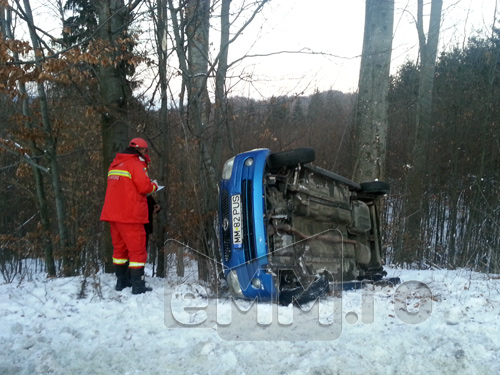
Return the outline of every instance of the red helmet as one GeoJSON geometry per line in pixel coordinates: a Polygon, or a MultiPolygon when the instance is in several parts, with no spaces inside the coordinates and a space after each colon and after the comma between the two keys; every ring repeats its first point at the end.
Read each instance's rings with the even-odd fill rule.
{"type": "Polygon", "coordinates": [[[144,148],[148,149],[148,145],[147,143],[144,139],[140,138],[135,138],[131,140],[129,144],[129,147],[144,148]]]}

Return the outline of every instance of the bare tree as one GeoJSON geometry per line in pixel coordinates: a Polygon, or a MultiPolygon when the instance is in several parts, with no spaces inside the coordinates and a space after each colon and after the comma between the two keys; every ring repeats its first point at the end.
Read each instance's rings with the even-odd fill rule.
{"type": "MultiPolygon", "coordinates": [[[[126,75],[130,73],[131,66],[129,62],[130,55],[129,50],[133,45],[128,34],[128,27],[132,17],[132,13],[142,0],[129,1],[126,5],[124,0],[104,0],[96,2],[98,14],[98,35],[102,43],[102,49],[100,59],[100,65],[98,70],[101,106],[101,123],[103,147],[103,159],[104,175],[107,175],[107,169],[117,152],[121,152],[128,144],[129,137],[127,117],[132,91],[126,75]]],[[[105,266],[106,272],[113,272],[112,259],[112,248],[109,231],[106,231],[105,244],[105,266]]]]}
{"type": "Polygon", "coordinates": [[[431,126],[434,77],[440,29],[442,6],[442,0],[432,0],[429,26],[427,36],[424,31],[424,7],[423,0],[418,0],[417,17],[416,23],[419,43],[420,60],[418,78],[418,89],[417,110],[413,152],[410,158],[413,162],[407,179],[408,193],[408,199],[405,210],[406,224],[406,242],[405,247],[411,254],[415,254],[417,259],[421,259],[423,244],[421,237],[421,220],[425,209],[421,206],[425,203],[424,194],[428,179],[426,175],[427,165],[427,158],[429,137],[431,126]]]}
{"type": "MultiPolygon", "coordinates": [[[[227,105],[227,100],[226,79],[228,68],[228,56],[230,36],[230,10],[231,0],[222,0],[221,4],[220,23],[221,30],[220,35],[220,49],[216,74],[215,87],[215,103],[214,116],[216,132],[216,143],[214,153],[216,162],[220,159],[221,147],[221,129],[225,126],[227,129],[229,134],[231,134],[228,122],[227,105]]],[[[234,144],[232,141],[231,136],[229,136],[229,144],[232,151],[234,152],[234,144]]]]}
{"type": "MultiPolygon", "coordinates": [[[[156,48],[158,59],[158,68],[160,99],[160,107],[158,115],[160,132],[159,145],[160,150],[158,163],[158,181],[165,183],[169,179],[167,167],[169,165],[170,153],[168,145],[169,135],[168,112],[168,77],[167,73],[168,53],[168,0],[159,0],[155,2],[149,1],[149,6],[153,19],[155,30],[155,36],[156,48]]],[[[158,213],[155,227],[156,248],[158,251],[157,257],[158,263],[156,274],[160,277],[165,276],[165,249],[167,218],[166,208],[168,204],[168,197],[166,191],[162,191],[158,197],[158,203],[163,209],[158,213]]],[[[183,262],[182,258],[176,260],[183,262]]]]}
{"type": "MultiPolygon", "coordinates": [[[[206,258],[218,258],[217,243],[213,218],[217,208],[217,182],[220,171],[223,127],[228,128],[226,77],[231,65],[228,61],[228,52],[230,44],[235,41],[263,7],[267,0],[263,0],[251,5],[245,4],[233,14],[233,20],[249,9],[253,9],[249,17],[238,30],[230,32],[231,22],[230,1],[223,0],[220,4],[221,26],[220,37],[220,49],[213,59],[209,54],[210,15],[214,10],[209,0],[191,0],[176,2],[169,0],[172,26],[176,52],[182,77],[182,86],[179,102],[179,109],[183,118],[184,128],[197,140],[195,145],[199,162],[197,175],[199,179],[195,184],[201,205],[200,212],[200,221],[201,246],[206,258]],[[209,96],[208,83],[215,75],[215,109],[212,117],[212,106],[209,96]],[[184,107],[187,93],[187,112],[184,107]]],[[[207,273],[202,266],[200,277],[206,279],[207,273]]]]}
{"type": "MultiPolygon", "coordinates": [[[[72,245],[68,234],[65,203],[65,200],[62,188],[57,153],[57,146],[56,135],[53,129],[46,92],[43,80],[38,80],[36,84],[41,117],[45,139],[45,153],[50,165],[50,173],[51,181],[54,193],[59,239],[63,257],[63,271],[65,275],[69,275],[73,274],[73,256],[70,252],[72,245]]],[[[35,27],[30,1],[28,0],[23,0],[24,10],[19,0],[15,0],[19,10],[22,13],[28,27],[32,45],[35,52],[35,66],[41,71],[43,71],[42,63],[44,54],[37,31],[35,27]]]]}
{"type": "MultiPolygon", "coordinates": [[[[189,130],[197,141],[198,157],[198,179],[195,183],[195,191],[201,204],[199,221],[200,225],[200,239],[199,250],[201,254],[199,261],[199,277],[205,281],[209,278],[206,260],[215,252],[216,238],[212,223],[210,223],[210,207],[216,205],[216,187],[215,172],[210,151],[211,136],[209,123],[211,106],[207,88],[209,57],[208,53],[209,39],[210,0],[187,0],[176,5],[173,0],[168,0],[172,23],[172,30],[175,42],[175,49],[182,74],[182,87],[179,102],[179,108],[183,127],[189,130]],[[184,107],[185,94],[187,92],[187,112],[184,107]]],[[[186,148],[190,148],[187,141],[186,148]]],[[[186,154],[191,153],[188,149],[186,154]]]]}
{"type": "Polygon", "coordinates": [[[357,108],[356,109],[357,155],[354,176],[355,180],[362,182],[385,178],[385,162],[388,124],[387,115],[390,66],[392,46],[394,11],[394,0],[367,0],[365,10],[365,26],[359,83],[357,108]]]}
{"type": "MultiPolygon", "coordinates": [[[[35,137],[30,137],[29,143],[32,154],[31,165],[32,170],[35,180],[36,195],[39,208],[40,217],[40,221],[43,229],[42,234],[42,247],[44,251],[46,268],[47,272],[49,276],[55,276],[56,274],[53,251],[53,245],[50,234],[51,230],[49,208],[41,168],[39,168],[39,160],[43,156],[39,149],[35,137]]],[[[14,40],[14,36],[11,23],[12,19],[12,8],[7,8],[0,5],[0,32],[6,38],[14,40]]],[[[28,95],[25,82],[19,79],[18,86],[22,107],[22,114],[27,119],[26,123],[26,127],[31,130],[34,128],[31,118],[28,95]]],[[[20,61],[19,53],[14,49],[12,53],[15,61],[20,61]]]]}

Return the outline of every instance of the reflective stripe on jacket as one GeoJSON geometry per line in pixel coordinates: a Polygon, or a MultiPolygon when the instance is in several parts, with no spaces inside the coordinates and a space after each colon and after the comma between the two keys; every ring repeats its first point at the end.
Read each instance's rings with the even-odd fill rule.
{"type": "Polygon", "coordinates": [[[100,219],[103,221],[111,221],[127,223],[148,223],[148,216],[147,195],[156,191],[157,185],[150,180],[147,171],[147,165],[144,159],[136,154],[128,154],[118,153],[112,163],[108,171],[107,187],[104,204],[100,219]]]}

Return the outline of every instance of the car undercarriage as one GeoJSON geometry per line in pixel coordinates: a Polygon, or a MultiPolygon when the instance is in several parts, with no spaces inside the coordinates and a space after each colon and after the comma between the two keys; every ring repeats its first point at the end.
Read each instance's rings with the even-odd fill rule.
{"type": "MultiPolygon", "coordinates": [[[[279,302],[302,301],[313,299],[332,289],[332,285],[356,285],[362,282],[382,280],[385,275],[381,254],[381,239],[378,206],[378,200],[390,191],[386,182],[376,181],[360,184],[311,164],[315,157],[314,150],[306,148],[267,154],[265,164],[261,164],[262,180],[242,178],[243,194],[229,194],[221,199],[237,196],[242,202],[242,228],[238,235],[242,233],[241,248],[245,265],[238,264],[245,267],[254,261],[259,263],[258,268],[272,276],[279,302]],[[265,231],[265,251],[260,245],[256,234],[261,226],[265,231]]],[[[227,250],[230,239],[235,240],[227,230],[221,234],[227,250]]],[[[224,258],[230,269],[237,269],[227,261],[231,258],[226,251],[224,258]]],[[[253,288],[261,288],[260,282],[254,283],[255,277],[252,282],[253,288]]],[[[250,166],[249,160],[253,157],[251,153],[244,160],[250,166]]],[[[239,248],[231,249],[238,254],[239,248]]],[[[242,172],[231,178],[246,174],[242,172]]],[[[233,182],[234,187],[241,181],[233,182]]],[[[236,275],[242,276],[238,269],[236,275]]]]}

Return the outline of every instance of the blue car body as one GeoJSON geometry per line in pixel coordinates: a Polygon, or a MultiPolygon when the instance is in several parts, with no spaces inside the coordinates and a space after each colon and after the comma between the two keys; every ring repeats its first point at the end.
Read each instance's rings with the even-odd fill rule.
{"type": "Polygon", "coordinates": [[[248,299],[269,300],[276,299],[278,292],[271,273],[267,268],[268,262],[268,246],[266,229],[267,225],[265,211],[264,187],[263,183],[266,163],[271,150],[265,149],[257,149],[234,156],[230,178],[221,180],[219,188],[220,200],[221,255],[223,262],[225,277],[236,277],[241,288],[241,296],[248,299]]]}
{"type": "Polygon", "coordinates": [[[313,149],[304,148],[273,153],[268,149],[257,149],[239,154],[225,162],[219,187],[219,209],[221,253],[225,277],[231,292],[236,297],[262,301],[271,300],[286,304],[292,300],[303,302],[316,298],[337,283],[356,282],[367,280],[378,281],[387,274],[382,267],[380,232],[376,200],[389,192],[389,185],[380,181],[357,183],[334,173],[312,165],[315,155],[313,149]]]}

